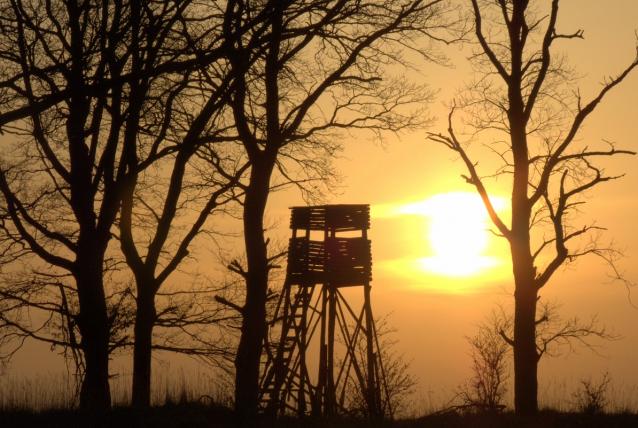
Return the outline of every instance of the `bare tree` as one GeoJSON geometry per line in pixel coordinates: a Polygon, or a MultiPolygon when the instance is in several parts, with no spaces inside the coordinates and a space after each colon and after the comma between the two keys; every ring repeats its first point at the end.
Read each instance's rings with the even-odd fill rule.
{"type": "MultiPolygon", "coordinates": [[[[458,396],[462,403],[459,407],[464,410],[495,411],[505,409],[503,401],[506,392],[510,366],[510,348],[514,347],[513,335],[514,323],[511,312],[500,306],[491,313],[487,320],[479,325],[477,333],[468,339],[471,348],[472,368],[472,376],[468,382],[460,388],[458,396]]],[[[553,302],[541,302],[537,305],[535,346],[538,361],[544,356],[557,357],[567,352],[574,352],[578,344],[596,352],[596,340],[614,340],[619,337],[612,333],[593,316],[586,320],[575,317],[565,319],[561,317],[560,305],[553,302]]]]}
{"type": "MultiPolygon", "coordinates": [[[[379,408],[383,409],[383,414],[393,418],[406,412],[419,380],[410,374],[410,363],[397,349],[399,341],[396,337],[396,330],[390,324],[390,317],[386,315],[374,321],[374,327],[379,350],[378,360],[375,366],[381,387],[379,408]]],[[[345,409],[358,416],[370,417],[369,413],[368,392],[361,388],[361,383],[351,379],[346,388],[347,394],[345,398],[345,409]]],[[[364,339],[357,342],[356,350],[361,361],[365,360],[367,353],[367,348],[364,339]]]]}
{"type": "MultiPolygon", "coordinates": [[[[129,176],[123,201],[120,225],[122,250],[135,277],[137,310],[135,324],[133,388],[133,405],[146,408],[150,402],[151,349],[160,349],[211,358],[218,355],[226,356],[231,353],[202,338],[207,334],[195,334],[193,327],[230,320],[236,315],[227,315],[219,308],[212,307],[204,308],[200,301],[182,308],[169,305],[159,314],[156,309],[156,297],[163,297],[160,289],[188,256],[191,244],[201,232],[212,233],[206,228],[207,220],[214,214],[218,214],[242,195],[237,185],[250,165],[242,151],[238,150],[232,119],[226,108],[236,77],[235,71],[227,66],[227,42],[222,31],[233,17],[233,1],[227,4],[213,2],[206,4],[196,4],[180,17],[182,48],[197,57],[197,67],[191,67],[169,77],[165,93],[152,107],[153,115],[147,115],[151,122],[142,127],[155,146],[163,139],[175,148],[175,156],[156,162],[153,169],[158,172],[152,177],[148,168],[143,169],[144,178],[136,174],[142,164],[138,159],[129,158],[129,176]],[[191,339],[183,346],[153,344],[153,328],[157,324],[165,330],[174,327],[191,339]],[[200,308],[194,314],[187,309],[200,308]]],[[[258,13],[245,20],[237,32],[239,38],[251,31],[254,37],[248,44],[248,65],[257,58],[263,42],[260,36],[266,17],[265,13],[258,13]]],[[[177,293],[208,299],[211,304],[213,299],[202,292],[182,289],[177,293]]],[[[206,289],[211,294],[219,292],[219,287],[206,289]]],[[[220,344],[228,345],[220,336],[220,344]]]]}
{"type": "MultiPolygon", "coordinates": [[[[175,155],[156,162],[152,172],[142,167],[144,160],[131,155],[127,160],[128,175],[122,202],[121,218],[119,222],[121,249],[134,276],[136,289],[136,311],[134,333],[132,402],[137,408],[150,406],[151,352],[153,345],[153,328],[159,320],[156,308],[156,298],[162,286],[176,270],[188,255],[191,243],[199,235],[212,212],[234,199],[233,188],[245,168],[230,159],[224,159],[234,170],[225,171],[222,165],[223,154],[218,150],[211,150],[211,162],[217,162],[217,173],[213,170],[198,178],[203,169],[193,165],[198,149],[203,143],[202,134],[206,131],[208,145],[224,141],[223,137],[215,137],[225,128],[214,129],[223,109],[230,79],[229,75],[197,77],[197,67],[191,67],[176,75],[167,76],[163,93],[157,97],[143,117],[147,120],[142,127],[150,142],[148,146],[167,144],[174,146],[175,155]],[[186,212],[190,220],[183,220],[186,212]],[[203,79],[209,86],[200,84],[203,79]]],[[[220,44],[223,13],[206,21],[210,27],[201,34],[191,34],[188,19],[184,17],[180,36],[193,45],[205,43],[212,69],[222,57],[220,44]]],[[[175,318],[177,307],[169,304],[159,315],[166,315],[169,311],[173,317],[172,325],[184,329],[186,325],[194,325],[195,321],[184,316],[175,318]]],[[[197,322],[213,322],[216,317],[205,317],[201,312],[197,322]]],[[[195,293],[187,287],[180,292],[204,297],[202,292],[195,293]]],[[[163,326],[168,327],[169,323],[164,319],[163,326]]]]}
{"type": "Polygon", "coordinates": [[[461,408],[466,409],[492,412],[500,411],[506,407],[503,402],[507,389],[507,383],[509,376],[509,366],[508,362],[510,349],[508,343],[502,338],[504,320],[501,313],[494,312],[488,321],[480,325],[476,334],[467,338],[470,348],[470,354],[472,362],[472,376],[465,385],[461,386],[458,395],[462,403],[461,408]]]}
{"type": "MultiPolygon", "coordinates": [[[[79,308],[77,290],[70,275],[51,272],[49,267],[32,257],[26,256],[18,263],[13,263],[7,266],[7,272],[3,272],[0,290],[0,364],[8,364],[26,341],[33,340],[44,343],[63,357],[68,372],[78,381],[73,383],[76,388],[75,395],[79,397],[81,382],[85,373],[86,365],[81,346],[81,335],[77,323],[79,308]]],[[[106,304],[109,323],[109,355],[124,350],[128,345],[129,332],[134,314],[134,302],[131,298],[129,281],[113,280],[118,272],[114,272],[107,261],[105,271],[106,304]]]]}
{"type": "Polygon", "coordinates": [[[602,376],[599,381],[595,381],[590,378],[581,380],[579,389],[573,393],[573,398],[577,409],[584,413],[589,415],[603,413],[609,404],[608,393],[611,382],[611,378],[608,372],[605,372],[602,376]]]}
{"type": "Polygon", "coordinates": [[[0,92],[3,102],[0,123],[13,141],[6,143],[0,163],[0,190],[4,207],[3,254],[6,260],[20,262],[30,258],[28,269],[47,282],[47,287],[59,285],[56,300],[41,300],[36,286],[21,294],[12,293],[15,319],[4,318],[4,326],[33,338],[51,340],[38,335],[38,328],[19,316],[23,307],[35,307],[62,316],[68,338],[58,343],[81,353],[85,368],[79,405],[87,409],[104,409],[110,405],[109,378],[109,354],[112,349],[113,330],[124,291],[108,291],[104,274],[108,269],[108,250],[123,195],[131,173],[131,159],[139,158],[137,174],[157,160],[175,151],[170,145],[153,144],[140,148],[137,141],[143,137],[140,125],[157,86],[158,76],[178,71],[198,60],[185,57],[173,30],[189,1],[115,2],[8,0],[0,2],[0,38],[1,64],[0,92]],[[74,337],[76,325],[80,336],[74,337]]]}
{"type": "Polygon", "coordinates": [[[584,101],[575,87],[573,75],[562,58],[554,53],[554,44],[558,40],[583,38],[583,32],[563,33],[556,28],[559,11],[559,0],[553,0],[542,5],[524,0],[471,0],[477,51],[473,58],[476,65],[478,78],[451,109],[447,134],[430,134],[430,139],[443,144],[459,156],[467,169],[466,181],[477,190],[496,229],[509,243],[513,267],[514,285],[514,379],[515,405],[518,415],[537,413],[537,373],[538,351],[536,347],[536,310],[538,294],[562,265],[588,254],[600,255],[609,262],[612,254],[595,239],[595,235],[601,228],[593,224],[577,225],[576,216],[589,191],[600,184],[620,178],[606,173],[596,162],[601,159],[623,155],[634,155],[633,151],[617,149],[611,142],[601,146],[594,143],[580,144],[577,138],[583,124],[609,92],[620,84],[638,65],[638,57],[617,75],[606,80],[597,94],[590,100],[584,101]],[[482,139],[501,163],[495,174],[511,178],[511,224],[507,226],[490,202],[487,177],[494,176],[494,170],[484,176],[475,161],[468,141],[464,141],[454,121],[454,116],[464,111],[471,134],[476,139],[482,139]]]}
{"type": "Polygon", "coordinates": [[[237,270],[244,277],[246,288],[245,302],[242,308],[243,322],[236,360],[236,408],[238,415],[249,418],[256,413],[260,360],[266,325],[266,302],[270,269],[263,220],[269,194],[274,185],[288,183],[296,184],[307,195],[316,194],[321,183],[332,176],[330,161],[340,146],[335,136],[343,129],[368,129],[380,134],[385,131],[395,132],[420,126],[424,119],[414,106],[429,99],[430,93],[423,87],[390,77],[386,67],[391,64],[401,64],[401,48],[414,49],[423,41],[422,55],[430,60],[439,58],[426,44],[446,36],[449,22],[444,16],[446,3],[442,1],[385,1],[381,2],[315,1],[231,2],[234,20],[224,29],[229,48],[229,63],[237,77],[230,103],[238,136],[250,164],[249,176],[240,186],[243,192],[243,218],[246,267],[237,270]],[[268,26],[263,30],[267,41],[254,64],[250,65],[248,44],[253,34],[239,36],[238,31],[249,17],[261,13],[268,14],[268,26]]]}

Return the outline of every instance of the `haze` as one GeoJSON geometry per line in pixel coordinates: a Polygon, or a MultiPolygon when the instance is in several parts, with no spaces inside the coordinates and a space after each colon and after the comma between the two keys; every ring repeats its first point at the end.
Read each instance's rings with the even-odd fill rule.
{"type": "MultiPolygon", "coordinates": [[[[473,334],[476,326],[498,304],[510,305],[513,289],[506,244],[483,229],[488,224],[484,213],[474,208],[471,195],[456,198],[470,207],[456,220],[472,233],[467,241],[465,270],[450,269],[446,241],[435,234],[444,226],[445,212],[455,206],[445,202],[445,194],[468,195],[474,190],[459,176],[464,172],[462,165],[445,149],[425,140],[425,131],[388,138],[384,145],[371,143],[366,136],[351,134],[336,168],[345,176],[339,193],[327,196],[327,203],[368,203],[372,205],[373,298],[373,307],[377,316],[389,314],[390,323],[397,330],[398,348],[412,364],[411,371],[419,380],[417,406],[423,408],[443,403],[470,373],[465,337],[473,334]]],[[[638,372],[635,368],[638,351],[638,313],[624,284],[610,280],[608,268],[601,261],[590,257],[563,269],[543,292],[543,298],[561,303],[564,318],[596,315],[622,339],[601,344],[596,353],[583,348],[557,358],[543,358],[540,371],[540,403],[556,400],[581,378],[609,372],[614,383],[614,393],[638,408],[638,372]]],[[[571,65],[583,75],[580,86],[584,97],[591,95],[605,77],[616,73],[635,56],[634,32],[638,24],[638,2],[627,0],[600,2],[593,0],[563,0],[560,27],[568,31],[584,28],[585,40],[564,41],[560,44],[571,65]]],[[[626,254],[620,265],[629,280],[638,282],[638,233],[635,225],[638,209],[638,157],[612,159],[607,168],[614,174],[625,173],[623,180],[605,184],[591,193],[583,218],[608,229],[603,236],[626,254]]],[[[618,89],[613,92],[590,119],[581,138],[596,141],[606,139],[633,150],[638,149],[638,75],[634,74],[618,89]]],[[[417,77],[439,91],[429,111],[435,118],[431,130],[444,130],[448,103],[471,75],[465,52],[452,47],[447,51],[454,69],[427,65],[417,77]]],[[[32,375],[62,368],[56,357],[41,357],[47,348],[40,345],[28,345],[14,361],[10,371],[32,375]]],[[[285,243],[290,233],[287,227],[288,207],[304,203],[293,189],[272,195],[267,218],[278,225],[272,232],[273,237],[285,243]]],[[[507,191],[496,187],[492,188],[502,210],[507,211],[507,191]]],[[[202,262],[199,270],[206,272],[209,268],[202,262]]]]}

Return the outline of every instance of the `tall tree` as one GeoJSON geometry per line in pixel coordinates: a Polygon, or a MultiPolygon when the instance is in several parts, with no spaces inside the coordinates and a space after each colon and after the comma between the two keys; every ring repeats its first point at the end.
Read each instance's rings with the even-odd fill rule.
{"type": "MultiPolygon", "coordinates": [[[[158,172],[151,177],[149,169],[144,167],[144,160],[133,156],[127,159],[128,174],[122,205],[120,231],[121,248],[135,279],[136,295],[136,310],[134,334],[132,402],[134,406],[145,407],[150,405],[151,349],[155,348],[200,355],[219,354],[219,349],[196,349],[153,344],[153,329],[157,322],[164,327],[179,326],[182,330],[193,325],[220,321],[215,310],[205,310],[194,316],[183,315],[166,323],[156,309],[156,300],[163,285],[187,257],[191,244],[205,227],[209,217],[237,199],[236,186],[248,167],[247,159],[237,149],[237,138],[233,131],[232,118],[226,109],[236,74],[227,66],[228,44],[221,30],[232,17],[232,3],[212,2],[204,4],[195,4],[180,16],[177,48],[192,53],[198,63],[164,77],[165,88],[144,116],[143,132],[151,142],[148,146],[167,145],[174,148],[174,154],[155,163],[153,170],[158,172]]],[[[240,37],[250,31],[253,36],[249,50],[259,51],[266,15],[258,12],[246,20],[238,31],[240,37]]],[[[147,44],[153,44],[155,36],[149,31],[147,44]]],[[[251,52],[248,62],[259,56],[251,52]]],[[[182,287],[181,292],[188,295],[188,290],[182,287]]]]}
{"type": "MultiPolygon", "coordinates": [[[[146,407],[150,405],[151,359],[154,326],[159,320],[156,305],[156,297],[161,288],[189,254],[189,247],[205,226],[210,215],[235,199],[234,187],[247,166],[238,159],[231,159],[223,149],[213,146],[233,138],[223,135],[227,128],[220,124],[230,79],[228,75],[217,76],[209,82],[212,87],[202,90],[203,84],[195,84],[194,69],[183,72],[166,93],[158,127],[144,126],[145,132],[151,131],[149,136],[156,139],[165,138],[175,145],[176,154],[156,163],[154,169],[159,172],[153,175],[146,171],[143,178],[136,172],[142,170],[140,159],[134,158],[128,159],[129,177],[125,188],[119,225],[121,248],[135,279],[136,295],[136,310],[134,331],[132,404],[137,407],[146,407]],[[216,166],[202,174],[205,168],[194,161],[216,166]],[[204,100],[201,109],[196,111],[197,99],[204,100]],[[202,152],[204,141],[209,149],[202,152]]],[[[221,50],[218,31],[212,42],[218,44],[204,48],[209,53],[221,50]]],[[[212,322],[212,317],[200,317],[199,322],[212,322]]],[[[211,29],[220,28],[220,23],[211,22],[211,29]]],[[[223,56],[219,54],[208,58],[219,59],[223,56]]],[[[182,288],[182,292],[187,293],[189,288],[182,288]]],[[[183,328],[189,323],[183,319],[183,328]]]]}
{"type": "Polygon", "coordinates": [[[258,406],[258,383],[262,345],[266,331],[266,306],[270,264],[264,227],[264,215],[272,186],[290,182],[311,193],[316,191],[316,183],[331,177],[330,160],[341,145],[335,137],[343,129],[365,129],[380,133],[387,131],[394,132],[421,125],[423,117],[415,106],[429,99],[430,93],[422,86],[408,84],[390,75],[390,65],[401,65],[401,48],[413,49],[428,59],[439,58],[426,44],[447,36],[446,2],[440,1],[307,1],[229,2],[234,19],[227,23],[224,30],[229,46],[229,63],[236,77],[230,102],[237,134],[250,164],[249,176],[239,185],[243,192],[243,218],[246,265],[235,263],[232,268],[245,279],[245,302],[241,309],[243,320],[235,364],[236,372],[235,407],[239,416],[249,418],[255,414],[258,406]],[[250,16],[265,12],[268,17],[264,46],[254,64],[249,59],[253,52],[248,45],[253,35],[238,33],[250,16]],[[421,51],[416,50],[420,42],[426,47],[421,51]]]}
{"type": "Polygon", "coordinates": [[[466,181],[477,189],[497,230],[509,243],[513,268],[514,286],[514,379],[515,406],[517,414],[526,415],[537,413],[537,365],[541,354],[536,345],[536,328],[543,319],[536,319],[539,292],[563,264],[588,254],[594,254],[609,258],[610,254],[598,244],[592,235],[601,228],[590,224],[576,225],[574,212],[584,204],[585,193],[600,184],[621,177],[608,175],[596,163],[599,159],[635,153],[612,145],[580,144],[577,138],[584,122],[593,113],[609,92],[621,83],[638,65],[638,56],[616,76],[606,80],[597,94],[590,100],[583,100],[573,84],[574,78],[563,59],[554,52],[557,40],[583,38],[583,32],[563,33],[557,29],[560,1],[532,2],[525,0],[471,0],[471,11],[478,53],[473,56],[479,77],[451,109],[447,134],[430,134],[431,139],[444,145],[459,155],[467,170],[466,181]],[[495,174],[511,176],[511,224],[507,225],[495,210],[490,201],[486,177],[482,175],[467,146],[452,121],[458,111],[465,111],[464,117],[475,134],[485,141],[501,163],[495,174]]]}
{"type": "Polygon", "coordinates": [[[141,169],[173,151],[171,147],[150,144],[139,154],[140,119],[158,75],[179,70],[180,51],[171,37],[173,27],[189,1],[75,1],[8,0],[0,2],[0,36],[2,75],[0,85],[3,101],[0,122],[13,141],[5,144],[0,170],[0,190],[5,208],[4,241],[16,258],[36,257],[40,275],[43,271],[51,278],[67,278],[64,284],[77,298],[77,314],[64,309],[71,332],[77,326],[81,337],[76,342],[85,364],[80,397],[81,408],[102,410],[110,405],[108,364],[114,314],[109,312],[109,295],[104,282],[105,258],[130,170],[129,159],[142,156],[141,169]],[[170,38],[172,54],[163,54],[170,38]]]}

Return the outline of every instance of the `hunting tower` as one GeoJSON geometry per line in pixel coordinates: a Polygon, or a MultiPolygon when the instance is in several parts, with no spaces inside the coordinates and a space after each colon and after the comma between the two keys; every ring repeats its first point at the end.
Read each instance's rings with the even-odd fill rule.
{"type": "Polygon", "coordinates": [[[292,236],[289,243],[287,273],[283,288],[275,308],[265,345],[265,365],[261,382],[261,403],[263,411],[275,415],[288,414],[328,416],[343,413],[354,408],[364,411],[368,417],[377,418],[392,414],[370,300],[371,262],[371,245],[367,235],[370,224],[369,205],[325,205],[292,208],[291,221],[292,236]]]}

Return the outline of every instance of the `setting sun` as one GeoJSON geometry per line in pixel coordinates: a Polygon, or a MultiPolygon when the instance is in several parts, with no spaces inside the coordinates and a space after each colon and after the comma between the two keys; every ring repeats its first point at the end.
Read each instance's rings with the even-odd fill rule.
{"type": "MultiPolygon", "coordinates": [[[[497,248],[498,240],[490,231],[491,223],[481,199],[477,194],[469,192],[447,192],[434,195],[422,201],[377,207],[375,213],[377,217],[416,217],[422,219],[422,240],[415,239],[414,245],[418,247],[418,252],[409,260],[401,259],[392,261],[393,270],[417,272],[431,276],[462,279],[473,276],[486,276],[505,263],[505,258],[497,248]]],[[[492,197],[492,204],[499,213],[506,209],[506,199],[501,197],[492,197]]]]}
{"type": "MultiPolygon", "coordinates": [[[[469,192],[450,192],[437,194],[423,201],[401,205],[395,211],[395,215],[415,215],[427,217],[427,226],[425,240],[428,247],[427,256],[417,259],[418,268],[432,274],[451,277],[465,277],[482,273],[501,264],[501,260],[488,252],[490,241],[490,223],[487,213],[479,196],[469,192]]],[[[504,198],[495,197],[490,200],[497,211],[503,210],[506,204],[504,198]]]]}
{"type": "MultiPolygon", "coordinates": [[[[498,265],[498,258],[484,254],[488,246],[489,230],[489,219],[480,197],[471,193],[458,193],[437,194],[424,202],[425,214],[431,218],[427,237],[434,254],[421,260],[423,267],[428,270],[435,273],[448,276],[469,276],[498,265]]],[[[500,198],[494,198],[492,202],[498,210],[504,208],[504,200],[500,198]]]]}

